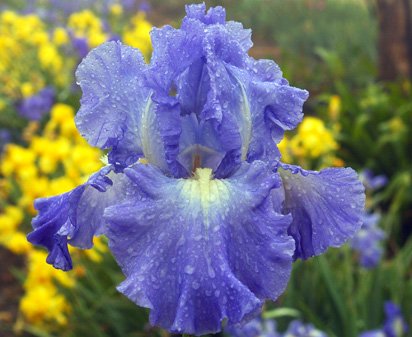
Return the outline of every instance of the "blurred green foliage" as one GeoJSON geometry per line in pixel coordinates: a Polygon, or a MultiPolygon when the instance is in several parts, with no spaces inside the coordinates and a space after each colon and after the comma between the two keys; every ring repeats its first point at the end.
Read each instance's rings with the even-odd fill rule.
{"type": "Polygon", "coordinates": [[[387,232],[398,239],[399,244],[404,243],[406,236],[412,232],[411,224],[412,220],[412,138],[410,132],[412,117],[412,90],[410,82],[386,84],[371,84],[358,92],[351,91],[343,82],[338,85],[338,92],[342,99],[342,110],[341,117],[342,131],[340,141],[344,150],[341,155],[348,164],[357,168],[366,167],[377,173],[386,175],[389,179],[389,185],[374,197],[373,202],[380,205],[384,211],[384,219],[383,223],[387,232]]]}
{"type": "Polygon", "coordinates": [[[376,18],[371,14],[372,9],[365,1],[359,0],[287,0],[242,0],[238,1],[229,1],[228,12],[228,17],[241,21],[245,27],[253,27],[253,38],[258,41],[264,40],[274,44],[280,49],[279,63],[290,81],[302,87],[308,88],[319,93],[329,87],[330,81],[336,78],[342,79],[349,85],[364,85],[366,81],[371,79],[375,72],[373,67],[376,56],[375,44],[377,29],[376,18]],[[324,67],[328,63],[335,63],[333,68],[324,67]]]}

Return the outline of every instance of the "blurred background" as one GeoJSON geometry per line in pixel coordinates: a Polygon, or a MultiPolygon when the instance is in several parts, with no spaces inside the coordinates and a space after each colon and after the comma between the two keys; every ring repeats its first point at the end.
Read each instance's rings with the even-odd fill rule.
{"type": "MultiPolygon", "coordinates": [[[[224,5],[228,19],[242,22],[244,26],[253,30],[254,46],[249,53],[256,58],[270,58],[277,62],[292,85],[309,90],[310,97],[304,108],[305,116],[299,127],[287,135],[280,145],[284,161],[301,165],[308,169],[320,169],[327,166],[351,166],[359,172],[367,191],[367,208],[364,215],[364,225],[355,238],[341,249],[331,249],[324,255],[295,265],[288,288],[276,303],[267,303],[263,317],[276,319],[278,331],[285,331],[292,319],[312,324],[330,336],[355,337],[368,330],[379,329],[389,320],[383,304],[389,300],[398,306],[408,324],[412,324],[412,0],[228,0],[224,1],[207,1],[207,6],[224,5]]],[[[120,40],[141,50],[149,62],[151,52],[150,27],[168,24],[178,26],[184,14],[185,0],[95,0],[72,1],[56,0],[0,0],[0,336],[118,337],[169,336],[167,332],[148,326],[148,311],[137,307],[116,291],[115,286],[124,278],[108,251],[104,237],[98,239],[91,251],[73,250],[75,269],[66,273],[54,269],[45,263],[45,251],[28,245],[25,236],[30,230],[30,220],[36,214],[32,205],[35,198],[63,193],[73,188],[102,166],[99,150],[90,147],[77,133],[73,120],[82,95],[73,78],[76,67],[89,50],[108,40],[120,40]]],[[[383,336],[412,336],[398,320],[396,334],[383,336]]]]}

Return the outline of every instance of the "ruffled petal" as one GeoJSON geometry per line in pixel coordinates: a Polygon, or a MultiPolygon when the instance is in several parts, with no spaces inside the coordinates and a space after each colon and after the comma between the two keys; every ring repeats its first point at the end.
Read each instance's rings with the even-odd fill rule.
{"type": "Polygon", "coordinates": [[[31,243],[43,246],[48,249],[49,253],[46,261],[57,269],[68,270],[72,268],[72,261],[68,250],[67,243],[80,248],[91,248],[93,244],[92,240],[94,235],[98,235],[104,233],[105,229],[105,225],[102,218],[104,209],[109,205],[121,200],[127,189],[127,183],[123,174],[116,174],[110,172],[112,168],[109,166],[104,168],[89,178],[87,182],[71,191],[66,193],[48,198],[40,198],[35,201],[35,207],[39,213],[32,221],[33,231],[28,235],[28,239],[31,243]]]}
{"type": "Polygon", "coordinates": [[[220,7],[212,8],[207,11],[205,4],[186,6],[187,14],[179,30],[167,26],[152,32],[154,53],[147,79],[150,87],[165,100],[174,101],[179,107],[181,116],[194,115],[198,121],[191,125],[195,130],[185,131],[186,123],[182,128],[182,133],[193,135],[190,143],[180,140],[178,154],[172,157],[190,172],[190,159],[203,157],[195,150],[209,148],[208,157],[213,162],[215,177],[226,178],[239,167],[241,161],[265,160],[275,165],[280,156],[276,145],[282,137],[285,130],[293,129],[302,119],[302,106],[308,95],[307,91],[289,86],[275,62],[267,60],[255,60],[246,54],[251,45],[250,31],[237,22],[225,22],[225,10],[220,7]]]}
{"type": "Polygon", "coordinates": [[[284,186],[285,200],[282,212],[292,214],[293,220],[288,232],[295,239],[296,245],[295,258],[307,259],[312,256],[322,254],[329,246],[336,247],[341,245],[358,231],[363,222],[362,218],[364,209],[365,199],[364,188],[355,171],[349,168],[328,168],[319,172],[311,171],[306,171],[297,166],[281,164],[279,170],[284,186]]]}
{"type": "Polygon", "coordinates": [[[280,184],[278,175],[270,172],[263,162],[246,163],[229,179],[211,179],[211,169],[199,169],[192,179],[173,179],[165,176],[157,169],[149,165],[137,165],[124,171],[127,176],[139,187],[140,198],[127,198],[125,203],[106,209],[105,216],[109,225],[108,237],[111,250],[126,276],[125,280],[118,289],[138,305],[151,308],[150,322],[175,333],[201,334],[220,331],[223,320],[227,320],[229,325],[245,321],[257,314],[266,298],[275,299],[283,292],[289,278],[294,247],[293,239],[286,232],[292,217],[274,212],[269,191],[280,184]]]}
{"type": "Polygon", "coordinates": [[[76,117],[76,123],[80,132],[88,141],[91,145],[106,149],[110,147],[109,162],[120,167],[125,167],[135,162],[138,158],[144,156],[148,161],[167,171],[167,166],[164,151],[163,137],[164,131],[156,113],[157,107],[152,98],[152,92],[145,86],[143,73],[147,67],[139,50],[124,45],[117,41],[111,41],[103,44],[89,53],[79,66],[76,75],[83,92],[80,109],[76,117]]]}
{"type": "MultiPolygon", "coordinates": [[[[228,74],[221,63],[216,62],[216,58],[213,54],[217,43],[214,31],[222,31],[219,27],[211,27],[211,32],[205,37],[204,29],[205,24],[192,19],[186,19],[186,29],[177,30],[167,26],[152,32],[152,39],[156,52],[153,57],[147,79],[147,83],[155,92],[154,100],[166,107],[158,110],[167,112],[161,116],[171,116],[169,107],[173,105],[180,110],[173,115],[180,116],[194,115],[197,120],[194,124],[184,124],[181,132],[192,137],[188,143],[186,135],[179,141],[177,128],[174,134],[178,137],[168,138],[170,148],[177,149],[168,152],[169,165],[174,176],[179,176],[174,172],[173,159],[183,166],[189,175],[192,170],[192,161],[203,154],[196,151],[197,147],[210,149],[208,156],[215,165],[215,172],[217,176],[222,177],[228,172],[232,172],[240,165],[240,152],[241,140],[234,115],[222,113],[226,109],[234,111],[238,107],[232,105],[230,99],[233,86],[228,74]],[[175,91],[176,96],[171,96],[170,91],[175,91]],[[218,154],[213,159],[212,153],[218,154]],[[222,168],[218,167],[222,160],[222,168]],[[212,58],[207,59],[208,55],[212,58]]],[[[218,44],[230,48],[230,42],[226,33],[226,39],[218,44]]],[[[222,52],[224,54],[228,57],[232,54],[228,52],[222,52]]],[[[242,49],[237,45],[236,54],[242,49]]]]}
{"type": "Polygon", "coordinates": [[[212,7],[206,13],[206,6],[204,2],[200,4],[196,4],[186,5],[185,7],[187,15],[186,14],[186,19],[194,19],[202,22],[203,23],[208,25],[213,24],[224,24],[226,19],[226,14],[224,8],[220,6],[212,7]]]}

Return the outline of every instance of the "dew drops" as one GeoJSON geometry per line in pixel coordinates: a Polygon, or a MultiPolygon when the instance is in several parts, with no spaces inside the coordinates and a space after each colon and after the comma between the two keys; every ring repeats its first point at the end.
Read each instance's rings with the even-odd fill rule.
{"type": "Polygon", "coordinates": [[[192,283],[192,287],[195,291],[196,290],[200,288],[200,284],[196,281],[193,281],[192,283]]]}
{"type": "Polygon", "coordinates": [[[184,269],[184,271],[185,273],[190,275],[193,274],[193,273],[195,269],[192,265],[186,265],[184,269]]]}

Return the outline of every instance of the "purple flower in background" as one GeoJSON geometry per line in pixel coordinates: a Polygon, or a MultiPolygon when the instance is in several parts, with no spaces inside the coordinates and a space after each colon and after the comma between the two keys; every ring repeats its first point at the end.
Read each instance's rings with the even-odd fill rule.
{"type": "Polygon", "coordinates": [[[373,330],[364,332],[359,335],[359,337],[386,337],[385,333],[381,330],[377,329],[378,330],[373,330]]]}
{"type": "Polygon", "coordinates": [[[257,318],[241,326],[237,326],[225,329],[225,333],[232,337],[278,337],[282,336],[276,331],[276,322],[272,320],[265,320],[257,318]]]}
{"type": "Polygon", "coordinates": [[[363,224],[360,230],[356,233],[355,237],[351,241],[351,245],[353,249],[359,253],[360,257],[360,263],[363,267],[368,268],[372,268],[377,266],[382,258],[383,252],[382,242],[386,236],[384,231],[378,227],[378,224],[380,219],[380,215],[376,213],[371,214],[365,213],[363,219],[363,224]]]}
{"type": "Polygon", "coordinates": [[[400,337],[408,332],[408,326],[402,314],[400,307],[394,303],[389,301],[385,303],[385,312],[386,318],[383,329],[387,337],[400,337]]]}
{"type": "Polygon", "coordinates": [[[283,335],[283,337],[327,337],[327,334],[317,329],[311,324],[305,324],[298,320],[295,320],[290,323],[288,328],[287,330],[283,335]]]}
{"type": "Polygon", "coordinates": [[[78,129],[91,145],[108,150],[109,165],[92,176],[88,182],[63,195],[36,200],[35,206],[39,213],[33,221],[34,231],[27,236],[32,243],[45,246],[49,251],[47,262],[65,271],[73,267],[66,243],[83,248],[91,248],[93,235],[106,234],[110,248],[126,277],[117,289],[139,305],[151,309],[150,322],[174,333],[201,334],[219,332],[225,320],[229,327],[245,323],[257,315],[266,299],[275,300],[284,290],[289,279],[293,260],[321,254],[330,246],[339,247],[359,229],[364,205],[364,188],[351,168],[329,168],[320,172],[306,171],[296,166],[282,164],[277,146],[285,131],[295,128],[302,118],[302,106],[308,95],[306,91],[290,86],[274,61],[253,59],[246,53],[252,45],[251,32],[236,22],[226,22],[224,8],[216,7],[205,13],[205,4],[188,6],[180,30],[167,26],[152,31],[153,54],[150,65],[146,64],[140,52],[119,42],[108,42],[91,51],[79,66],[76,75],[83,94],[76,122],[78,129]]]}
{"type": "Polygon", "coordinates": [[[367,189],[372,191],[380,188],[386,185],[388,181],[387,177],[384,175],[377,175],[376,177],[370,169],[364,169],[360,175],[361,180],[367,189]]]}
{"type": "Polygon", "coordinates": [[[83,38],[77,37],[72,34],[70,34],[71,40],[72,45],[78,56],[80,60],[84,58],[88,54],[89,50],[89,47],[88,42],[86,38],[83,38]]]}
{"type": "Polygon", "coordinates": [[[401,337],[405,335],[408,331],[408,326],[402,314],[400,307],[390,301],[385,303],[385,311],[386,319],[383,328],[364,332],[360,334],[360,337],[401,337]]]}
{"type": "Polygon", "coordinates": [[[6,144],[10,142],[11,140],[11,134],[9,130],[5,129],[0,129],[0,153],[2,152],[6,144]]]}
{"type": "Polygon", "coordinates": [[[24,99],[18,103],[17,109],[20,115],[30,120],[40,120],[45,114],[49,112],[52,106],[54,101],[54,97],[55,93],[53,88],[47,87],[40,91],[35,95],[24,99]]]}
{"type": "MultiPolygon", "coordinates": [[[[139,11],[142,11],[147,13],[151,11],[151,6],[149,2],[144,0],[139,3],[139,11]]],[[[123,3],[127,2],[127,0],[123,0],[123,3]]]]}

